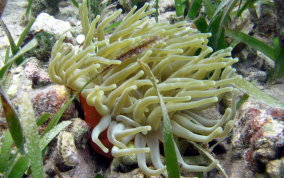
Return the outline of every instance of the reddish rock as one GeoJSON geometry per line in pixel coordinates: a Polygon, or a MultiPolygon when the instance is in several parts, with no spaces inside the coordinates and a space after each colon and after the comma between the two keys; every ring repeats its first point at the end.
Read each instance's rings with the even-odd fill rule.
{"type": "MultiPolygon", "coordinates": [[[[68,90],[66,87],[59,85],[53,85],[37,92],[33,97],[32,100],[34,110],[37,117],[41,116],[44,113],[50,113],[54,116],[63,105],[65,103],[70,99],[70,95],[68,90]]],[[[74,104],[72,102],[64,113],[62,117],[63,120],[74,118],[78,117],[78,114],[74,104]]]]}
{"type": "Polygon", "coordinates": [[[269,114],[275,119],[277,119],[281,121],[284,121],[284,110],[282,109],[277,108],[273,108],[268,110],[267,109],[267,114],[269,114]]]}
{"type": "Polygon", "coordinates": [[[51,81],[49,77],[47,72],[39,66],[38,62],[36,59],[29,62],[25,65],[25,69],[26,77],[32,81],[32,88],[36,88],[40,86],[46,86],[46,85],[51,83],[51,81]]]}
{"type": "Polygon", "coordinates": [[[256,172],[263,173],[265,172],[265,167],[270,161],[278,159],[282,157],[284,153],[284,121],[283,123],[284,110],[282,109],[269,107],[259,103],[249,101],[241,108],[240,113],[241,113],[240,117],[239,124],[234,130],[233,145],[234,149],[239,151],[239,155],[246,161],[248,167],[256,172]]]}

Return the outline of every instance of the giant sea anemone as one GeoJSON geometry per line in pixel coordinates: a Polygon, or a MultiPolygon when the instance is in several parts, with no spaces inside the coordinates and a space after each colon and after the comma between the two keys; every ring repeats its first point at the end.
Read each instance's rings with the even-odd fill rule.
{"type": "MultiPolygon", "coordinates": [[[[208,143],[214,139],[226,136],[232,127],[236,108],[236,90],[231,85],[238,77],[231,65],[239,60],[231,58],[231,48],[229,48],[214,52],[207,44],[211,33],[201,33],[187,26],[188,22],[183,21],[172,25],[167,22],[157,23],[150,21],[149,16],[155,10],[147,10],[149,4],[145,4],[142,8],[136,11],[136,6],[126,15],[118,26],[110,33],[105,33],[105,29],[122,13],[121,9],[104,18],[98,16],[89,24],[88,11],[85,1],[80,8],[80,14],[85,40],[82,46],[76,47],[68,43],[64,43],[64,37],[60,38],[53,48],[49,68],[50,78],[56,83],[65,85],[75,91],[80,90],[87,82],[92,81],[82,90],[80,98],[85,111],[85,119],[93,126],[92,135],[93,148],[106,156],[119,157],[131,154],[136,154],[139,168],[147,175],[157,175],[162,174],[167,175],[165,164],[160,155],[160,147],[163,143],[162,114],[159,98],[151,80],[142,69],[141,62],[149,66],[158,84],[157,89],[161,94],[166,106],[172,127],[173,135],[181,139],[199,143],[208,143]],[[226,109],[222,117],[218,120],[209,119],[199,116],[196,112],[216,105],[226,95],[232,96],[231,106],[226,109]],[[150,155],[154,169],[149,167],[146,163],[146,154],[150,155]],[[129,147],[132,143],[133,147],[129,147]]],[[[198,165],[190,165],[185,162],[175,142],[176,153],[181,169],[193,172],[207,172],[216,166],[214,162],[206,166],[198,165]]]]}

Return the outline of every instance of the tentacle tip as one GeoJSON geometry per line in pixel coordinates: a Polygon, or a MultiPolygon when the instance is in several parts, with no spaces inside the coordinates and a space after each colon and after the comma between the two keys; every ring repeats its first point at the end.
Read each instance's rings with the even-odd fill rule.
{"type": "Polygon", "coordinates": [[[209,52],[213,52],[214,51],[212,47],[209,47],[208,50],[209,52]]]}
{"type": "Polygon", "coordinates": [[[226,48],[229,50],[227,51],[232,51],[233,48],[231,47],[226,48]]]}
{"type": "Polygon", "coordinates": [[[104,151],[105,153],[109,153],[109,149],[107,148],[101,148],[103,152],[104,151]]]}
{"type": "Polygon", "coordinates": [[[151,149],[147,147],[144,149],[145,153],[149,153],[151,150],[151,149]]]}
{"type": "Polygon", "coordinates": [[[144,5],[145,7],[146,5],[146,7],[150,5],[147,1],[144,5]]]}
{"type": "Polygon", "coordinates": [[[151,131],[152,127],[150,126],[146,126],[147,130],[150,131],[151,131]]]}
{"type": "Polygon", "coordinates": [[[231,108],[227,108],[225,111],[225,114],[227,111],[229,115],[232,111],[232,109],[231,108]]]}
{"type": "Polygon", "coordinates": [[[215,128],[217,129],[214,131],[216,134],[217,135],[222,134],[223,130],[221,127],[217,127],[219,128],[215,128]]]}
{"type": "MultiPolygon", "coordinates": [[[[236,94],[239,92],[239,89],[235,88],[234,87],[233,93],[236,94]]],[[[241,78],[241,77],[240,76],[240,78],[241,78]]]]}
{"type": "Polygon", "coordinates": [[[218,97],[212,97],[212,102],[218,102],[218,97]]]}
{"type": "Polygon", "coordinates": [[[235,121],[233,120],[229,120],[231,121],[228,121],[226,125],[230,128],[232,128],[234,125],[235,121]]]}
{"type": "Polygon", "coordinates": [[[109,151],[109,149],[102,144],[104,143],[100,143],[102,142],[96,138],[92,138],[92,140],[104,153],[108,153],[109,151]]]}

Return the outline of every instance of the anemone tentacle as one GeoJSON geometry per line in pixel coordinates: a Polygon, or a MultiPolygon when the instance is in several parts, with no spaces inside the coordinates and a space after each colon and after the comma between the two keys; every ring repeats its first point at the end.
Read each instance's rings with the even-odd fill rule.
{"type": "MultiPolygon", "coordinates": [[[[138,10],[134,7],[110,34],[105,31],[123,11],[119,10],[108,17],[97,16],[90,24],[88,17],[88,9],[85,0],[80,7],[80,15],[84,34],[86,38],[82,46],[77,47],[70,44],[64,43],[64,35],[59,39],[53,48],[49,68],[49,76],[55,83],[63,84],[76,91],[80,90],[88,81],[93,79],[82,91],[81,95],[85,98],[88,105],[95,107],[102,118],[92,131],[92,139],[105,153],[110,152],[115,158],[131,154],[136,154],[139,167],[146,175],[155,175],[162,174],[167,177],[166,168],[160,154],[160,146],[164,141],[160,138],[162,123],[162,113],[157,94],[151,81],[141,68],[140,61],[148,65],[153,73],[158,84],[157,87],[166,105],[171,121],[174,136],[190,141],[207,143],[213,139],[226,136],[233,126],[233,121],[236,111],[236,90],[231,84],[239,78],[231,66],[239,60],[231,57],[232,47],[213,52],[212,48],[207,45],[211,33],[201,33],[189,27],[185,21],[172,24],[167,22],[157,23],[150,23],[148,16],[156,10],[151,9],[147,10],[149,6],[148,2],[138,10]],[[196,112],[209,108],[218,104],[225,95],[232,95],[231,105],[225,111],[224,115],[219,120],[213,120],[199,116],[196,112]],[[108,141],[114,146],[110,149],[107,148],[98,136],[107,129],[108,141]],[[154,170],[146,165],[146,154],[150,154],[154,170]],[[134,142],[134,147],[127,146],[134,142]]],[[[191,165],[185,163],[178,147],[175,145],[177,157],[182,169],[195,172],[206,172],[215,167],[216,163],[212,163],[207,166],[191,165]]]]}

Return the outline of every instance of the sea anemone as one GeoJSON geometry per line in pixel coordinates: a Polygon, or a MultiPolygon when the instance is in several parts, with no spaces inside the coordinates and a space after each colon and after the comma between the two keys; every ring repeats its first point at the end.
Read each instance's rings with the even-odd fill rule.
{"type": "MultiPolygon", "coordinates": [[[[172,127],[173,135],[179,138],[198,143],[208,143],[214,139],[226,136],[232,127],[236,108],[236,89],[229,85],[239,78],[231,66],[237,59],[231,57],[231,48],[224,49],[214,52],[207,44],[211,33],[201,33],[187,26],[188,22],[183,21],[172,25],[167,22],[157,23],[150,21],[149,16],[155,10],[147,10],[149,4],[145,4],[142,8],[136,11],[136,6],[126,15],[118,26],[110,33],[106,33],[105,29],[122,13],[121,9],[104,18],[98,16],[89,24],[86,0],[80,8],[80,13],[85,41],[79,48],[63,42],[65,37],[60,38],[53,48],[49,68],[50,78],[56,83],[65,85],[75,91],[79,90],[89,81],[90,83],[82,90],[80,98],[85,110],[86,117],[93,127],[91,139],[101,152],[114,157],[119,157],[131,154],[136,154],[139,168],[147,175],[157,175],[162,174],[167,175],[166,168],[160,154],[160,145],[163,144],[162,113],[160,102],[152,81],[142,68],[141,63],[148,65],[154,75],[158,90],[161,94],[166,106],[172,127]],[[224,95],[232,96],[231,106],[225,110],[223,117],[218,120],[209,119],[199,116],[196,112],[217,105],[224,95]],[[154,169],[148,167],[146,163],[146,154],[150,154],[154,169]]],[[[187,164],[183,159],[178,147],[175,142],[176,153],[181,169],[193,172],[207,172],[216,166],[214,162],[206,166],[187,164]]]]}

